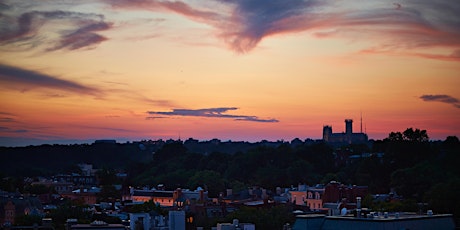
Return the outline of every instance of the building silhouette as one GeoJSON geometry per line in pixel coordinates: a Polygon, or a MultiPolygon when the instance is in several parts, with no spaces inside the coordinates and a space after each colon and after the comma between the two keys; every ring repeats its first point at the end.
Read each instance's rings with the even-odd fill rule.
{"type": "Polygon", "coordinates": [[[351,119],[345,119],[345,132],[339,133],[333,133],[332,128],[332,126],[327,125],[323,126],[323,141],[330,143],[341,144],[351,144],[364,143],[368,141],[368,137],[367,134],[363,133],[362,130],[362,123],[361,126],[361,132],[357,133],[353,133],[353,120],[351,119]]]}

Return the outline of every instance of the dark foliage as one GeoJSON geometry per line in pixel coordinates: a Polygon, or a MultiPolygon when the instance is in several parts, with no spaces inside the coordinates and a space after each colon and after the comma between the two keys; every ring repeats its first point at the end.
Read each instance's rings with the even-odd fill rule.
{"type": "Polygon", "coordinates": [[[394,210],[412,207],[414,203],[427,202],[431,208],[440,212],[449,212],[460,216],[460,206],[458,198],[460,175],[460,140],[454,136],[449,137],[444,141],[430,141],[425,130],[410,128],[402,132],[391,132],[387,139],[368,142],[373,145],[352,145],[334,148],[322,142],[303,142],[298,139],[292,142],[261,142],[257,144],[224,142],[213,140],[201,145],[195,140],[117,144],[72,145],[70,146],[56,145],[31,146],[18,148],[0,148],[4,161],[0,161],[1,176],[0,189],[7,191],[25,190],[37,194],[48,192],[42,187],[25,187],[21,176],[47,175],[75,170],[75,165],[79,163],[91,163],[102,170],[97,175],[104,188],[99,200],[108,200],[120,194],[110,185],[121,182],[114,176],[117,170],[125,170],[129,177],[122,183],[137,186],[156,186],[163,183],[167,189],[186,188],[194,189],[199,186],[209,191],[209,196],[216,197],[227,188],[232,188],[236,193],[247,187],[257,185],[269,189],[294,186],[301,182],[311,185],[337,180],[345,184],[368,185],[370,193],[388,193],[393,187],[397,194],[403,197],[404,201],[387,207],[383,204],[370,204],[381,209],[394,210]]]}
{"type": "Polygon", "coordinates": [[[101,143],[89,145],[48,145],[21,147],[0,147],[0,156],[2,156],[0,163],[0,172],[6,175],[25,176],[49,176],[70,171],[74,171],[76,165],[82,163],[90,163],[99,168],[104,166],[114,168],[123,168],[127,164],[150,160],[151,152],[141,149],[138,144],[110,144],[101,143]]]}

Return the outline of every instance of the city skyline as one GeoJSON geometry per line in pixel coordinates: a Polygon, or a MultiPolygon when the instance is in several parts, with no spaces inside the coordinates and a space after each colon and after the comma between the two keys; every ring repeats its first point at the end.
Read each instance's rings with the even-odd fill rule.
{"type": "Polygon", "coordinates": [[[275,0],[268,2],[260,0],[210,1],[108,0],[86,1],[7,1],[0,2],[0,99],[0,146],[79,142],[98,139],[115,139],[121,141],[188,138],[203,140],[217,139],[239,141],[321,139],[324,124],[332,126],[335,132],[344,132],[343,119],[355,119],[354,130],[360,130],[358,121],[363,117],[363,129],[371,139],[383,139],[391,132],[401,132],[410,127],[426,130],[431,140],[443,140],[448,136],[460,136],[460,30],[460,2],[444,0],[434,2],[426,0],[384,1],[369,1],[357,3],[330,1],[275,0]]]}

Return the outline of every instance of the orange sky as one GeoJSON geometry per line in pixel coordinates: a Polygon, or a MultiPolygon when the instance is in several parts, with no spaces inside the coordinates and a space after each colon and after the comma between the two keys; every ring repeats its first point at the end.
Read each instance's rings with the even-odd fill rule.
{"type": "Polygon", "coordinates": [[[402,131],[410,127],[427,130],[431,139],[444,139],[450,135],[460,136],[460,5],[459,1],[443,0],[367,1],[363,3],[348,3],[337,1],[265,0],[205,1],[114,0],[80,1],[19,1],[7,0],[0,3],[0,146],[91,141],[97,139],[133,140],[182,138],[260,141],[259,140],[321,139],[323,125],[332,125],[334,133],[344,131],[344,118],[354,118],[354,130],[359,132],[361,112],[363,117],[363,128],[372,139],[384,139],[391,131],[402,131]]]}

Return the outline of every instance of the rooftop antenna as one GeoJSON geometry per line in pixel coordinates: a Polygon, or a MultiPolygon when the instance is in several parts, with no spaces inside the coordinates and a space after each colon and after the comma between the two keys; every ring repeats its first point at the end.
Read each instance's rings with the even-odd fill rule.
{"type": "Polygon", "coordinates": [[[362,112],[361,110],[360,124],[360,132],[363,133],[362,120],[362,112]]]}

